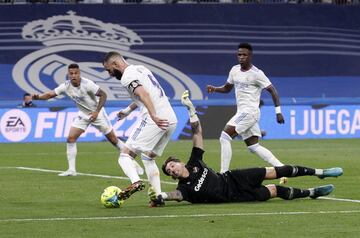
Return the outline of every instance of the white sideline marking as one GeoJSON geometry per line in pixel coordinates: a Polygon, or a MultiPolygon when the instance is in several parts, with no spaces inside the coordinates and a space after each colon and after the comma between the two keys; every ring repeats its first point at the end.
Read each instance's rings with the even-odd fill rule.
{"type": "Polygon", "coordinates": [[[12,219],[0,219],[0,222],[10,222],[43,221],[66,221],[89,220],[108,220],[131,219],[139,219],[174,218],[188,218],[211,217],[216,217],[239,216],[263,216],[286,215],[297,215],[320,214],[343,214],[356,213],[360,213],[360,210],[351,210],[349,211],[322,211],[306,212],[302,211],[288,212],[272,212],[250,213],[243,213],[209,214],[199,214],[177,215],[161,215],[151,216],[147,215],[137,216],[127,216],[105,217],[69,217],[47,218],[30,218],[16,219],[18,218],[12,219]]]}
{"type": "Polygon", "coordinates": [[[329,197],[318,197],[317,199],[329,200],[340,201],[351,202],[360,203],[360,200],[346,199],[337,198],[329,197]]]}
{"type": "MultiPolygon", "coordinates": [[[[98,174],[80,173],[77,172],[77,175],[88,176],[92,177],[109,178],[124,180],[129,180],[129,178],[120,176],[102,175],[98,174]]],[[[55,173],[60,173],[65,171],[54,170],[44,169],[39,168],[21,167],[12,167],[14,168],[24,170],[38,171],[42,172],[55,173]]],[[[174,182],[161,181],[161,183],[168,184],[178,184],[174,182]]],[[[143,179],[144,181],[148,181],[147,179],[143,179]]],[[[10,168],[9,166],[8,168],[10,168]]]]}

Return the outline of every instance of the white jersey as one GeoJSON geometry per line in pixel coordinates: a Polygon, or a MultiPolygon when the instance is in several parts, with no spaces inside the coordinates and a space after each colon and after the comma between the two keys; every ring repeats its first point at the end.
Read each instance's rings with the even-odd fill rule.
{"type": "Polygon", "coordinates": [[[261,93],[263,89],[271,85],[271,83],[267,76],[263,73],[264,72],[253,65],[249,70],[245,71],[241,71],[241,65],[234,65],[230,71],[228,77],[227,82],[234,85],[235,89],[236,98],[237,104],[237,108],[238,112],[259,112],[259,106],[261,93]]]}
{"type": "MultiPolygon", "coordinates": [[[[65,93],[75,102],[79,110],[79,116],[84,118],[89,119],[90,115],[88,114],[96,110],[98,105],[99,99],[95,94],[100,90],[99,86],[94,83],[94,82],[90,80],[85,78],[81,78],[80,86],[74,87],[69,80],[61,84],[56,88],[55,87],[54,92],[58,95],[65,93]]],[[[100,110],[104,110],[103,108],[100,110]]]]}
{"type": "Polygon", "coordinates": [[[176,123],[177,119],[175,114],[165,93],[161,86],[150,70],[145,67],[141,65],[129,65],[124,71],[121,79],[121,83],[126,89],[133,100],[140,109],[142,117],[144,118],[148,116],[148,110],[134,93],[133,90],[138,84],[143,86],[149,95],[156,111],[156,116],[162,119],[167,119],[171,123],[176,123]]]}

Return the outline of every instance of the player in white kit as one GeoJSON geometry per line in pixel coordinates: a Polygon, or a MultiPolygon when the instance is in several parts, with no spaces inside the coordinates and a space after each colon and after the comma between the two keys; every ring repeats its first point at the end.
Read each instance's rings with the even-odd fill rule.
{"type": "Polygon", "coordinates": [[[130,163],[130,153],[141,154],[141,158],[150,184],[155,190],[158,195],[161,191],[160,180],[160,173],[155,161],[155,156],[161,156],[165,147],[169,141],[176,128],[177,118],[163,89],[150,70],[141,65],[129,65],[119,53],[115,52],[110,52],[106,54],[103,63],[105,69],[109,72],[110,76],[117,78],[128,92],[133,102],[125,109],[118,112],[119,120],[125,117],[138,107],[140,108],[141,118],[138,124],[131,133],[121,153],[118,161],[125,174],[130,178],[132,185],[125,189],[120,198],[127,199],[131,194],[144,188],[144,184],[130,163]]]}
{"type": "MultiPolygon", "coordinates": [[[[68,170],[58,175],[61,176],[76,176],[76,161],[77,149],[76,142],[79,137],[87,128],[91,124],[106,136],[106,137],[114,146],[120,150],[122,149],[124,143],[116,137],[106,113],[103,107],[106,101],[107,95],[103,90],[91,80],[81,77],[79,65],[75,64],[70,64],[68,67],[68,76],[69,80],[61,84],[52,91],[41,94],[35,94],[31,96],[35,100],[47,100],[65,93],[75,102],[79,110],[78,116],[72,123],[67,140],[67,150],[68,170]]],[[[133,165],[137,168],[139,173],[141,173],[141,168],[134,159],[132,161],[133,165]]]]}
{"type": "MultiPolygon", "coordinates": [[[[235,87],[236,100],[237,104],[237,112],[228,122],[222,132],[220,137],[221,151],[221,173],[228,171],[232,155],[231,141],[235,137],[240,135],[246,144],[250,152],[254,153],[267,162],[274,166],[283,166],[283,164],[267,149],[259,144],[259,137],[261,137],[261,131],[259,125],[260,113],[259,106],[261,93],[264,88],[271,94],[275,107],[276,118],[278,123],[283,124],[284,120],[283,116],[281,112],[279,97],[277,91],[268,78],[263,72],[252,64],[252,46],[247,43],[241,43],[238,47],[238,51],[237,55],[239,63],[231,68],[226,84],[216,87],[212,85],[207,85],[207,92],[212,93],[216,92],[221,93],[229,93],[235,87]]],[[[285,183],[287,178],[282,178],[279,183],[285,183]]]]}

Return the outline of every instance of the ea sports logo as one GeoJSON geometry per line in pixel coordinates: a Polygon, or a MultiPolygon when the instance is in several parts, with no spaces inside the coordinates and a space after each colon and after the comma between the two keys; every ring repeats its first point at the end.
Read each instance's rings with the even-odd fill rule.
{"type": "Polygon", "coordinates": [[[16,109],[15,109],[5,112],[1,118],[0,125],[0,129],[3,136],[8,140],[12,142],[18,142],[24,140],[29,134],[31,130],[31,121],[28,115],[24,111],[16,109]]]}

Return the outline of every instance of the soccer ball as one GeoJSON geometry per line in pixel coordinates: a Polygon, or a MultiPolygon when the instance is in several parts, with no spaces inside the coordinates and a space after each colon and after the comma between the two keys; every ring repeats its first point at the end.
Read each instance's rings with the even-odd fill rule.
{"type": "Polygon", "coordinates": [[[115,186],[110,186],[106,188],[105,188],[102,194],[101,193],[101,198],[100,200],[103,205],[107,208],[118,208],[123,204],[124,200],[120,200],[118,199],[118,195],[122,190],[119,188],[115,186]]]}

